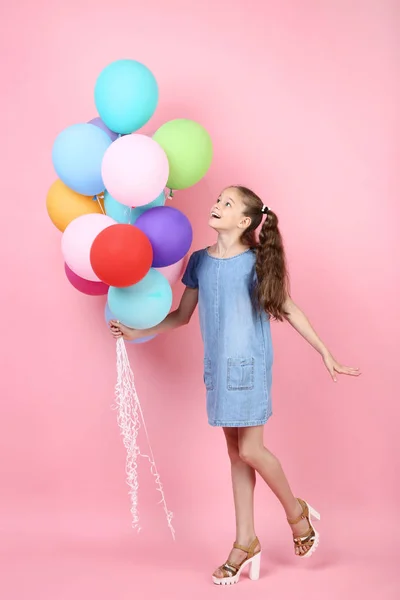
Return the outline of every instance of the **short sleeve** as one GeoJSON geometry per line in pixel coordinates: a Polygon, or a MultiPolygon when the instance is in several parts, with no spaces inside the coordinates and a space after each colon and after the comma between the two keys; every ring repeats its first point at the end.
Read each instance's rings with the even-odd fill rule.
{"type": "Polygon", "coordinates": [[[190,257],[189,261],[182,279],[182,283],[187,287],[194,289],[198,289],[198,278],[197,273],[198,257],[198,253],[194,252],[190,257]]]}

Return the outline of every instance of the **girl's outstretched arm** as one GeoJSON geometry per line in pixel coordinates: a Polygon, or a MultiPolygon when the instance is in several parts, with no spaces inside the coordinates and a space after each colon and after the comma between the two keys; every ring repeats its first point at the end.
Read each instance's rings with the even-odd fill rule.
{"type": "Polygon", "coordinates": [[[334,381],[337,382],[337,373],[354,376],[360,375],[359,368],[346,367],[337,362],[319,337],[306,316],[303,312],[294,302],[289,296],[284,306],[286,315],[286,319],[299,334],[322,356],[325,365],[334,381]]]}
{"type": "Polygon", "coordinates": [[[196,308],[198,301],[198,289],[194,289],[186,287],[181,299],[178,309],[172,312],[159,324],[151,328],[143,330],[133,329],[129,328],[117,321],[112,321],[109,323],[111,334],[116,338],[122,337],[126,340],[131,340],[154,335],[188,324],[196,308]]]}

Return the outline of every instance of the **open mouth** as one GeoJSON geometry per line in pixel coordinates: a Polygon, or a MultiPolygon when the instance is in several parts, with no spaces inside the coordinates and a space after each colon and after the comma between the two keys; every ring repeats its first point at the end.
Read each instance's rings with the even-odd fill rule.
{"type": "Polygon", "coordinates": [[[213,211],[211,214],[212,219],[213,218],[220,219],[221,217],[220,215],[213,211]]]}

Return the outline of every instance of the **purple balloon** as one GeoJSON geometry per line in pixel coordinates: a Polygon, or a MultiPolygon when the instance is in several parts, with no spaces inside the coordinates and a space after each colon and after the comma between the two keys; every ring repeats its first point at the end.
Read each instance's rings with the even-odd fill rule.
{"type": "Polygon", "coordinates": [[[109,286],[102,282],[89,281],[77,275],[70,269],[66,263],[64,266],[66,275],[70,283],[79,291],[87,295],[96,296],[104,295],[108,293],[109,286]]]}
{"type": "Polygon", "coordinates": [[[95,125],[97,127],[101,129],[108,135],[112,142],[116,140],[118,137],[118,133],[116,133],[110,130],[105,124],[100,117],[97,117],[89,121],[89,124],[95,125]]]}
{"type": "Polygon", "coordinates": [[[153,261],[152,266],[155,268],[165,267],[174,264],[183,258],[189,250],[192,242],[193,236],[192,228],[189,220],[183,213],[173,207],[159,206],[148,210],[139,217],[134,225],[147,235],[152,245],[153,251],[153,261]]]}

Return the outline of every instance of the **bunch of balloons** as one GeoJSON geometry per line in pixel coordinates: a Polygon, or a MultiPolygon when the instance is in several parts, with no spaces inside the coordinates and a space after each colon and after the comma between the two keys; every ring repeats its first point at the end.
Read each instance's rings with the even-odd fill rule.
{"type": "Polygon", "coordinates": [[[86,123],[75,124],[62,131],[55,140],[52,152],[53,164],[58,177],[47,194],[47,211],[53,223],[62,233],[62,250],[67,278],[76,289],[87,295],[109,295],[105,310],[106,321],[115,318],[134,329],[147,329],[160,323],[170,311],[172,301],[172,286],[180,277],[192,240],[192,225],[182,212],[165,204],[169,191],[185,189],[197,183],[208,171],[212,158],[212,143],[207,131],[198,123],[185,119],[172,120],[161,126],[152,137],[135,132],[145,125],[155,112],[158,102],[158,87],[155,77],[145,65],[133,60],[118,60],[108,65],[100,74],[95,85],[94,98],[99,116],[86,123]]]}

